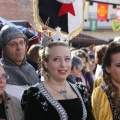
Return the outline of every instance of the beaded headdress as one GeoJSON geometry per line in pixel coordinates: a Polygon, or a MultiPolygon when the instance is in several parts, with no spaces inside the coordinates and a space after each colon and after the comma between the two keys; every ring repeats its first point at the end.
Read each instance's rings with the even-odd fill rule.
{"type": "Polygon", "coordinates": [[[45,31],[43,31],[42,34],[42,40],[41,38],[42,42],[42,45],[45,46],[50,43],[53,42],[57,42],[58,41],[63,42],[67,44],[69,43],[69,35],[67,36],[68,35],[64,35],[61,33],[61,29],[62,28],[58,27],[54,29],[56,29],[56,31],[53,35],[49,36],[51,35],[47,35],[49,34],[45,31]]]}

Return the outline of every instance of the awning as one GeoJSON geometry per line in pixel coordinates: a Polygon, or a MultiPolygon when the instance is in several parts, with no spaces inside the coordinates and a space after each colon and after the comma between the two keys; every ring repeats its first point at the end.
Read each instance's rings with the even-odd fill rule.
{"type": "Polygon", "coordinates": [[[18,26],[22,26],[27,28],[31,28],[32,27],[28,21],[24,20],[9,20],[10,22],[18,26]]]}
{"type": "Polygon", "coordinates": [[[91,45],[95,45],[108,44],[108,41],[107,41],[97,38],[86,35],[80,33],[80,34],[71,40],[70,43],[72,43],[72,44],[77,46],[80,47],[87,47],[91,45]]]}

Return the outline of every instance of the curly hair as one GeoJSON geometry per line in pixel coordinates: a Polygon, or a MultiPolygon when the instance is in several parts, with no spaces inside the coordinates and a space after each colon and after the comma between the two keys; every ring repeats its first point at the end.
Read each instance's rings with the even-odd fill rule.
{"type": "Polygon", "coordinates": [[[106,51],[108,47],[108,45],[98,45],[100,46],[96,46],[95,51],[95,62],[100,65],[102,64],[103,58],[106,51]]]}

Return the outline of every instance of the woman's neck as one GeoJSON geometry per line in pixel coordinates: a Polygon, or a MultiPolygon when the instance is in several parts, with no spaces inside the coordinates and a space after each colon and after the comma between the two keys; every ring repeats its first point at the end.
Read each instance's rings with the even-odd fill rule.
{"type": "Polygon", "coordinates": [[[119,95],[120,91],[120,83],[118,83],[113,80],[114,81],[112,81],[115,86],[117,88],[117,92],[119,95]]]}
{"type": "Polygon", "coordinates": [[[54,85],[59,86],[64,86],[66,84],[66,80],[62,81],[58,81],[48,78],[46,81],[54,85]]]}

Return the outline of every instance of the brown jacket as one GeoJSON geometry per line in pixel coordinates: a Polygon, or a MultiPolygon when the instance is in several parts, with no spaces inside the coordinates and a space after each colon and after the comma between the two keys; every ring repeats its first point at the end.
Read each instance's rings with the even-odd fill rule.
{"type": "Polygon", "coordinates": [[[4,101],[5,111],[7,118],[7,120],[23,120],[23,114],[22,109],[20,103],[20,101],[16,98],[7,94],[5,91],[4,94],[2,96],[4,101]]]}

